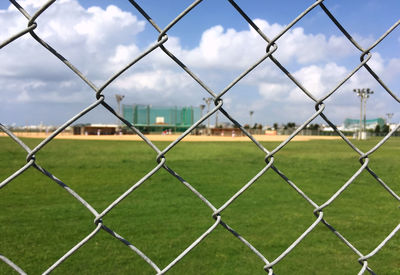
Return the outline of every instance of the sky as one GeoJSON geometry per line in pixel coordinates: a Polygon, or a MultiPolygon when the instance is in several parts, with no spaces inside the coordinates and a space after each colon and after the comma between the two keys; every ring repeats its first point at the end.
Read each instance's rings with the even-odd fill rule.
{"type": "MultiPolygon", "coordinates": [[[[35,32],[75,66],[98,87],[132,60],[158,41],[158,33],[128,1],[82,0],[59,0],[49,7],[36,21],[38,25],[35,32]]],[[[60,125],[90,104],[95,100],[95,93],[67,67],[34,40],[29,33],[0,49],[0,123],[7,125],[32,125],[42,123],[46,125],[60,125]]],[[[235,78],[265,55],[266,43],[249,25],[227,0],[204,0],[168,31],[168,40],[164,45],[217,94],[230,84],[235,78]]],[[[328,93],[355,68],[359,65],[361,53],[347,39],[318,5],[275,42],[278,47],[273,56],[315,97],[320,98],[328,93]]],[[[244,124],[248,122],[266,124],[294,122],[301,124],[315,112],[314,103],[273,63],[268,58],[223,96],[224,107],[235,119],[244,124]],[[250,119],[250,111],[255,112],[250,119]]],[[[156,49],[124,73],[104,90],[106,101],[116,109],[115,93],[124,95],[123,104],[149,104],[155,106],[200,106],[209,94],[161,50],[156,49]]],[[[350,34],[362,47],[367,48],[400,19],[400,2],[396,0],[381,1],[377,0],[327,0],[323,3],[350,34]]],[[[386,113],[394,113],[391,122],[400,122],[399,103],[393,99],[363,67],[362,68],[325,101],[324,114],[335,124],[341,125],[345,118],[358,118],[360,114],[360,100],[352,90],[359,88],[369,88],[375,92],[367,101],[367,118],[386,117],[386,113]]],[[[236,0],[238,4],[261,30],[271,39],[303,11],[313,4],[313,0],[294,1],[236,0]]],[[[385,40],[372,50],[372,57],[367,63],[396,95],[400,97],[400,27],[397,27],[385,40]]],[[[193,2],[188,0],[143,0],[137,2],[162,29],[193,2]]],[[[9,1],[0,1],[0,42],[27,27],[27,20],[9,1]]],[[[80,119],[77,123],[117,123],[115,118],[100,106],[80,119]]],[[[25,0],[17,2],[32,15],[47,1],[25,0]]],[[[219,122],[228,120],[220,115],[219,122]]],[[[313,122],[323,123],[321,118],[313,122]]]]}

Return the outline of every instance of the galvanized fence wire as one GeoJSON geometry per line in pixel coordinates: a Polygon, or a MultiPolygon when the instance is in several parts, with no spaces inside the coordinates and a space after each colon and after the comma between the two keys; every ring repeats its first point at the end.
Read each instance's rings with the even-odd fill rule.
{"type": "MultiPolygon", "coordinates": [[[[324,4],[324,0],[318,0],[301,13],[278,34],[274,37],[270,38],[251,20],[244,10],[233,0],[227,0],[243,18],[258,34],[265,42],[265,54],[221,91],[216,93],[191,70],[164,45],[168,38],[168,32],[203,1],[199,0],[193,2],[180,14],[164,28],[159,27],[149,14],[135,1],[128,0],[159,34],[153,45],[143,52],[99,87],[94,84],[81,72],[55,49],[34,32],[37,27],[36,19],[42,15],[56,0],[49,1],[31,15],[15,0],[9,0],[27,20],[27,27],[4,41],[0,45],[0,49],[25,35],[29,35],[67,66],[84,82],[95,92],[94,102],[66,122],[34,148],[29,147],[4,125],[0,123],[0,129],[27,152],[26,164],[0,183],[0,189],[31,168],[36,169],[59,185],[92,213],[94,218],[94,230],[63,255],[42,274],[48,274],[85,244],[101,230],[103,230],[126,245],[152,267],[157,274],[163,274],[176,264],[216,228],[221,226],[230,232],[259,258],[263,264],[264,270],[269,274],[274,274],[273,267],[294,249],[318,224],[322,223],[358,256],[358,261],[361,266],[359,274],[363,274],[366,270],[371,274],[376,274],[368,264],[368,260],[380,251],[400,230],[400,224],[396,226],[378,246],[366,255],[362,254],[358,249],[329,223],[324,215],[324,210],[346,190],[362,172],[366,171],[392,196],[399,202],[400,197],[368,166],[371,154],[377,150],[399,129],[400,125],[391,130],[379,143],[367,152],[363,152],[352,143],[329,119],[323,112],[325,108],[325,101],[330,97],[352,76],[363,67],[396,102],[400,102],[399,98],[383,81],[379,76],[368,64],[372,56],[371,51],[391,33],[400,23],[400,19],[371,45],[365,49],[355,40],[339,22],[324,4]],[[39,165],[35,155],[67,127],[71,125],[78,119],[100,105],[126,125],[132,132],[137,134],[149,147],[157,153],[156,164],[150,171],[100,213],[65,183],[43,167],[39,165]],[[161,50],[182,69],[214,99],[215,107],[194,124],[163,150],[161,150],[133,125],[118,114],[106,101],[105,88],[126,71],[157,48],[161,50]],[[212,210],[213,223],[208,229],[166,266],[161,267],[140,250],[114,230],[106,226],[103,220],[110,211],[161,169],[165,170],[172,176],[176,178],[212,210]],[[261,170],[221,206],[215,206],[209,201],[188,182],[167,165],[167,153],[198,126],[217,111],[221,113],[241,130],[265,155],[265,167],[261,170]],[[292,134],[284,141],[272,150],[268,150],[223,108],[223,96],[243,78],[267,59],[271,60],[305,95],[315,102],[315,112],[292,134]],[[268,259],[255,247],[241,235],[222,220],[222,213],[227,208],[252,185],[268,170],[272,170],[291,186],[300,196],[312,206],[314,210],[315,220],[295,241],[275,259],[268,259]],[[360,63],[343,79],[327,93],[318,99],[309,91],[274,57],[274,53],[279,51],[279,40],[287,32],[302,18],[315,8],[320,8],[360,53],[360,63]],[[359,155],[360,168],[344,183],[340,189],[325,202],[319,206],[275,165],[275,154],[289,143],[294,137],[317,117],[321,118],[334,129],[347,144],[353,150],[359,155]]],[[[21,274],[26,274],[19,266],[10,259],[0,254],[0,259],[21,274]]]]}

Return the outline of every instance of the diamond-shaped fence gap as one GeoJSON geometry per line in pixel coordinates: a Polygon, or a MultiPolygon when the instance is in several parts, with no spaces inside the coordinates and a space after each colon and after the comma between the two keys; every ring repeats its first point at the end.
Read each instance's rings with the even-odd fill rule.
{"type": "MultiPolygon", "coordinates": [[[[371,33],[370,30],[374,30],[379,36],[387,31],[391,27],[391,23],[393,24],[400,19],[388,11],[399,8],[399,3],[395,2],[383,6],[379,6],[378,2],[374,3],[370,2],[367,6],[362,0],[358,0],[351,3],[348,2],[338,3],[331,1],[324,1],[323,4],[335,18],[357,42],[361,46],[365,49],[369,47],[371,43],[374,39],[378,39],[378,37],[371,37],[371,33]],[[350,13],[348,12],[353,4],[357,5],[359,13],[350,13]],[[386,24],[376,24],[375,22],[383,17],[388,19],[386,24]],[[354,22],[363,22],[363,24],[354,24],[354,22]],[[364,19],[368,17],[368,21],[364,19]]],[[[392,51],[393,54],[396,51],[392,51]]]]}
{"type": "MultiPolygon", "coordinates": [[[[362,253],[366,255],[378,246],[399,223],[398,202],[369,175],[367,171],[363,171],[361,174],[339,197],[323,210],[327,221],[362,253]],[[371,222],[373,219],[376,223],[371,222]]],[[[398,258],[397,253],[393,252],[390,259],[385,259],[386,263],[370,267],[378,273],[386,273],[382,271],[379,272],[379,268],[389,264],[393,270],[398,258]]],[[[394,237],[391,241],[395,243],[399,243],[399,238],[394,237]]]]}
{"type": "Polygon", "coordinates": [[[93,215],[80,203],[56,183],[35,169],[30,168],[1,190],[0,201],[1,209],[8,212],[11,216],[0,215],[1,223],[0,227],[2,254],[14,261],[24,270],[29,273],[42,273],[61,256],[62,251],[67,251],[90,232],[93,227],[93,215]]]}
{"type": "MultiPolygon", "coordinates": [[[[394,61],[399,58],[400,58],[400,54],[395,49],[395,44],[400,34],[400,29],[398,25],[394,30],[387,35],[383,40],[372,49],[372,53],[379,53],[381,58],[386,62],[386,64],[390,65],[390,61],[394,61]]],[[[389,74],[393,72],[388,68],[386,72],[388,76],[393,77],[389,74]]],[[[394,20],[393,23],[394,24],[399,20],[394,20]]],[[[379,37],[374,37],[375,40],[379,39],[379,37]]],[[[376,41],[370,41],[371,44],[376,41]]],[[[383,36],[383,31],[382,34],[383,36]]]]}
{"type": "MultiPolygon", "coordinates": [[[[103,230],[100,230],[94,237],[63,263],[53,272],[56,274],[63,274],[67,273],[82,274],[94,272],[100,274],[121,274],[125,273],[144,274],[153,274],[155,273],[154,269],[128,247],[124,244],[103,230]],[[103,259],[115,259],[112,261],[107,261],[103,259]],[[90,257],[95,253],[97,257],[90,257]]],[[[133,242],[133,245],[136,245],[134,240],[128,240],[133,242]]],[[[115,229],[118,233],[119,229],[115,229]]]]}
{"type": "MultiPolygon", "coordinates": [[[[0,155],[1,164],[0,165],[0,182],[4,181],[9,176],[27,164],[26,160],[25,160],[27,153],[22,147],[0,130],[0,133],[5,135],[0,136],[0,146],[4,151],[5,153],[0,155]]],[[[23,139],[23,141],[29,144],[33,141],[30,139],[23,139]]]]}
{"type": "MultiPolygon", "coordinates": [[[[204,103],[201,98],[210,96],[193,78],[184,71],[170,58],[160,49],[157,48],[141,59],[109,85],[103,92],[106,96],[106,100],[111,106],[115,106],[114,94],[120,94],[125,96],[121,104],[130,105],[149,105],[155,107],[168,106],[166,107],[198,106],[204,103]]],[[[132,61],[129,59],[121,63],[121,68],[130,62],[132,61]]]]}
{"type": "Polygon", "coordinates": [[[399,87],[395,80],[399,75],[398,69],[399,63],[399,55],[393,54],[388,46],[394,40],[396,40],[400,32],[400,28],[397,29],[383,40],[377,47],[372,50],[372,58],[365,64],[369,67],[360,70],[361,77],[365,78],[365,82],[368,83],[375,92],[372,96],[377,99],[379,95],[382,96],[382,101],[390,104],[389,110],[395,111],[400,101],[400,96],[399,87]],[[383,93],[388,95],[389,97],[384,96],[383,93]],[[372,69],[372,72],[368,71],[372,69]],[[369,79],[373,79],[373,82],[369,79]],[[388,52],[390,52],[389,56],[388,52]]]}
{"type": "Polygon", "coordinates": [[[300,274],[316,274],[316,269],[318,274],[323,274],[332,275],[340,273],[345,274],[357,274],[359,271],[361,266],[357,263],[358,256],[335,236],[326,226],[320,223],[292,252],[273,268],[276,274],[289,274],[294,272],[300,274]],[[300,255],[309,260],[305,261],[300,259],[300,255]]]}
{"type": "Polygon", "coordinates": [[[279,3],[282,4],[274,3],[270,3],[260,0],[255,0],[254,5],[258,8],[254,9],[249,9],[244,6],[245,0],[228,1],[232,3],[234,7],[235,4],[252,20],[263,18],[262,21],[267,21],[269,25],[275,25],[272,26],[274,31],[266,35],[271,39],[270,35],[274,36],[281,30],[282,26],[286,26],[300,14],[304,11],[309,7],[315,3],[315,1],[310,1],[310,0],[298,2],[292,2],[289,0],[285,0],[279,3]]]}
{"type": "Polygon", "coordinates": [[[94,92],[84,83],[68,68],[61,62],[30,37],[28,40],[15,40],[12,45],[7,45],[0,53],[0,59],[3,66],[3,76],[8,76],[14,80],[8,84],[3,84],[2,93],[6,103],[3,109],[4,113],[2,124],[13,124],[38,125],[43,121],[48,121],[49,124],[56,124],[60,122],[51,119],[52,115],[49,110],[49,104],[58,108],[61,119],[68,119],[87,107],[90,103],[94,101],[94,92]],[[24,110],[20,115],[19,122],[9,115],[16,108],[20,108],[22,105],[24,110]],[[33,118],[30,114],[35,111],[39,114],[33,118]],[[9,100],[12,97],[19,99],[15,101],[9,100]],[[13,61],[10,56],[14,56],[13,61]]]}
{"type": "MultiPolygon", "coordinates": [[[[284,252],[286,248],[292,244],[316,219],[312,212],[313,208],[297,192],[270,169],[262,176],[245,192],[221,213],[222,220],[226,223],[253,245],[257,249],[271,262],[284,252]]],[[[243,249],[247,249],[244,245],[243,249]]]]}
{"type": "MultiPolygon", "coordinates": [[[[5,127],[3,135],[8,135],[7,130],[11,132],[9,137],[13,136],[18,139],[18,136],[34,138],[35,139],[30,139],[30,143],[33,144],[30,148],[24,148],[30,153],[25,157],[29,161],[33,161],[34,155],[38,153],[56,138],[61,135],[69,135],[68,129],[69,127],[71,131],[71,124],[75,122],[81,117],[85,115],[88,112],[92,111],[101,104],[104,98],[100,98],[100,99],[83,108],[78,111],[79,112],[71,117],[65,118],[71,110],[61,116],[66,120],[61,126],[44,126],[42,122],[36,126],[31,126],[27,125],[24,127],[13,133],[14,127],[12,126],[5,127]]],[[[51,115],[48,110],[42,107],[44,115],[50,116],[51,115]]],[[[26,145],[20,144],[21,148],[26,145]]]]}
{"type": "Polygon", "coordinates": [[[144,253],[158,265],[161,269],[165,267],[209,228],[215,221],[211,218],[212,211],[206,205],[202,204],[198,198],[179,181],[163,169],[149,179],[142,187],[138,189],[103,217],[103,221],[106,226],[116,230],[119,234],[129,241],[144,253]]]}
{"type": "MultiPolygon", "coordinates": [[[[148,1],[141,0],[137,1],[129,0],[129,2],[138,4],[153,21],[157,24],[159,28],[163,29],[171,22],[180,14],[184,11],[191,5],[197,1],[191,0],[186,1],[178,2],[172,0],[164,1],[156,5],[148,1]],[[167,13],[168,17],[165,16],[167,13]]],[[[200,5],[204,5],[204,3],[200,3],[195,9],[200,5]]]]}
{"type": "Polygon", "coordinates": [[[156,154],[149,146],[142,141],[103,141],[99,140],[95,141],[75,140],[54,140],[40,151],[37,155],[38,162],[45,167],[51,167],[50,171],[65,181],[73,189],[96,208],[98,212],[104,209],[138,181],[151,170],[156,166],[155,158],[156,154]]]}
{"type": "MultiPolygon", "coordinates": [[[[316,98],[321,98],[330,92],[345,79],[348,77],[351,72],[360,66],[359,53],[349,41],[339,32],[335,30],[334,26],[331,26],[332,34],[328,35],[315,34],[306,28],[299,27],[295,26],[276,41],[278,48],[273,55],[284,68],[283,72],[291,76],[287,77],[287,81],[297,81],[302,88],[316,98]],[[300,50],[293,45],[304,45],[300,50]]],[[[327,19],[323,17],[318,25],[330,25],[325,22],[327,19]]]]}
{"type": "Polygon", "coordinates": [[[266,166],[264,159],[265,155],[255,144],[248,142],[228,142],[224,143],[216,142],[199,142],[194,148],[192,142],[180,143],[167,154],[167,165],[176,172],[212,203],[217,208],[223,205],[229,198],[235,194],[262,169],[266,166]],[[190,155],[194,156],[189,158],[190,155]]]}
{"type": "MultiPolygon", "coordinates": [[[[392,153],[399,154],[400,147],[399,146],[399,142],[397,139],[391,138],[381,147],[370,156],[371,161],[368,167],[397,195],[400,196],[400,187],[397,183],[400,179],[400,173],[396,172],[400,164],[400,160],[397,158],[391,158],[390,162],[384,163],[388,160],[388,156],[392,153]],[[390,173],[392,176],[388,177],[390,173]]],[[[373,141],[366,143],[357,143],[357,147],[358,146],[363,149],[365,147],[365,151],[369,150],[371,145],[375,145],[373,141]]],[[[377,142],[381,137],[373,139],[377,142]]],[[[376,180],[376,184],[381,185],[377,182],[376,180]]]]}
{"type": "MultiPolygon", "coordinates": [[[[2,261],[0,261],[0,271],[3,275],[4,274],[15,272],[15,269],[9,265],[10,261],[9,263],[10,260],[14,266],[18,266],[18,263],[16,263],[3,255],[1,255],[2,261]],[[8,261],[4,259],[4,257],[8,259],[8,261]]],[[[20,267],[18,268],[23,272],[24,272],[20,267]]]]}
{"type": "MultiPolygon", "coordinates": [[[[14,72],[9,76],[18,76],[22,79],[23,75],[29,80],[40,80],[44,84],[47,82],[60,82],[63,80],[71,80],[75,74],[56,57],[49,53],[49,51],[36,41],[30,34],[27,34],[16,40],[11,44],[6,45],[1,51],[0,56],[5,69],[9,72],[14,72]],[[14,61],[7,56],[15,56],[14,61]]],[[[60,33],[52,33],[57,37],[61,37],[60,33]]],[[[71,51],[71,55],[76,56],[76,52],[71,51]]],[[[67,45],[76,51],[76,47],[72,47],[72,45],[67,45]]],[[[64,57],[68,59],[68,55],[64,57]]],[[[76,63],[80,63],[78,59],[76,63]]]]}
{"type": "MultiPolygon", "coordinates": [[[[383,136],[382,130],[384,129],[384,125],[387,120],[387,113],[393,113],[393,119],[390,120],[390,123],[397,123],[395,117],[398,107],[398,103],[376,79],[363,66],[357,71],[326,100],[327,106],[323,112],[328,119],[339,127],[343,131],[343,126],[349,129],[354,129],[358,131],[361,118],[362,129],[364,126],[364,118],[366,118],[366,124],[368,135],[374,135],[383,136]],[[361,97],[357,94],[364,89],[369,89],[369,93],[366,98],[361,101],[361,97]],[[339,122],[338,118],[339,113],[346,113],[346,117],[339,122]],[[379,125],[379,130],[375,133],[375,125],[379,125]],[[361,113],[361,106],[363,110],[366,106],[366,112],[361,113]]],[[[383,82],[385,86],[396,96],[397,87],[388,79],[390,79],[387,65],[379,55],[372,53],[372,56],[366,64],[374,69],[376,74],[383,82]]],[[[344,134],[349,135],[349,133],[344,134]]]]}
{"type": "Polygon", "coordinates": [[[4,84],[2,90],[5,102],[7,102],[2,110],[4,112],[2,124],[11,125],[14,123],[28,125],[38,125],[43,121],[48,121],[49,124],[57,124],[60,120],[56,121],[51,118],[49,104],[58,108],[61,120],[66,120],[75,115],[95,100],[93,91],[85,84],[76,77],[73,72],[55,58],[47,54],[42,47],[32,45],[28,45],[3,48],[0,54],[0,58],[1,62],[4,66],[5,74],[10,74],[6,72],[14,72],[14,74],[9,76],[14,79],[11,84],[4,84]],[[16,108],[20,108],[22,105],[24,110],[20,115],[19,121],[14,120],[17,118],[8,115],[16,108]],[[19,57],[13,61],[6,57],[7,55],[19,57]],[[19,99],[13,102],[8,99],[12,97],[19,99]],[[32,117],[31,113],[37,111],[37,116],[32,117]],[[30,72],[27,68],[35,68],[30,72]],[[30,50],[23,50],[26,48],[30,50]]]}
{"type": "Polygon", "coordinates": [[[312,199],[315,203],[319,204],[323,203],[331,197],[360,167],[358,160],[360,156],[355,152],[350,150],[347,144],[339,138],[333,140],[307,141],[290,142],[281,150],[275,155],[275,165],[283,174],[312,199]]]}
{"type": "MultiPolygon", "coordinates": [[[[37,18],[36,22],[38,26],[35,30],[36,35],[42,39],[48,44],[55,49],[65,58],[92,81],[97,84],[109,77],[111,72],[125,59],[129,58],[140,52],[140,50],[135,43],[136,37],[144,30],[145,20],[139,19],[137,15],[127,13],[114,6],[109,6],[101,10],[101,17],[93,13],[86,9],[78,9],[74,4],[57,1],[48,8],[37,18]]],[[[53,56],[48,55],[51,61],[60,63],[62,62],[53,56]]],[[[39,44],[32,38],[31,43],[39,44]]]]}
{"type": "MultiPolygon", "coordinates": [[[[311,115],[314,110],[314,101],[310,100],[291,80],[287,78],[271,60],[267,59],[259,65],[228,91],[222,98],[224,102],[223,108],[236,120],[244,126],[246,124],[253,127],[255,123],[272,126],[274,122],[273,117],[279,117],[281,121],[286,122],[293,120],[305,120],[311,115]],[[280,102],[294,102],[286,109],[280,102]],[[293,108],[296,108],[297,117],[293,119],[293,108]],[[250,116],[250,111],[254,112],[250,116]]],[[[223,121],[231,122],[222,115],[218,116],[223,121]]]]}
{"type": "MultiPolygon", "coordinates": [[[[397,234],[376,254],[368,260],[369,265],[370,265],[378,272],[384,274],[389,274],[394,273],[400,269],[400,256],[392,251],[399,251],[400,247],[400,242],[398,234],[397,234]]],[[[385,233],[389,233],[387,230],[385,233]]]]}
{"type": "Polygon", "coordinates": [[[163,45],[173,54],[207,85],[213,86],[214,92],[218,93],[233,80],[252,65],[260,60],[265,54],[265,41],[256,33],[250,30],[248,23],[238,14],[231,12],[232,8],[229,3],[221,2],[206,1],[198,5],[190,12],[190,16],[185,16],[167,32],[169,40],[163,45]],[[217,19],[214,25],[207,27],[209,23],[202,25],[202,29],[191,33],[190,37],[181,35],[183,31],[189,27],[198,29],[197,17],[204,17],[205,12],[206,14],[217,19]],[[232,23],[232,17],[235,17],[235,27],[243,30],[237,31],[229,27],[232,23]],[[214,15],[209,13],[210,6],[212,7],[216,6],[214,15]],[[197,41],[192,45],[187,41],[197,41]],[[229,26],[225,29],[220,25],[229,26]],[[192,39],[187,39],[195,35],[192,39]],[[221,71],[225,72],[221,75],[221,71]]]}
{"type": "Polygon", "coordinates": [[[263,268],[264,262],[240,241],[224,228],[222,226],[218,226],[214,231],[176,265],[171,269],[171,273],[182,274],[209,274],[207,271],[209,266],[214,266],[212,274],[257,274],[262,275],[266,273],[263,268]]]}

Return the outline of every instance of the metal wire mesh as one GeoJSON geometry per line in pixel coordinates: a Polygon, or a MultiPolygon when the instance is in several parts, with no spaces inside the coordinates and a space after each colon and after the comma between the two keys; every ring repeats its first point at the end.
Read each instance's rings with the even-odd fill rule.
{"type": "MultiPolygon", "coordinates": [[[[339,232],[328,223],[323,210],[339,197],[363,171],[367,171],[392,196],[400,202],[400,197],[369,167],[370,155],[382,146],[400,126],[399,124],[391,131],[375,146],[367,152],[363,152],[352,143],[330,120],[323,112],[325,108],[325,101],[329,98],[363,66],[379,84],[395,101],[400,102],[398,98],[367,63],[372,57],[371,51],[381,42],[400,24],[400,19],[377,40],[367,48],[363,48],[346,30],[331,13],[321,0],[315,2],[300,14],[278,34],[274,37],[268,37],[249,17],[234,0],[228,0],[245,21],[252,27],[265,42],[266,50],[264,56],[242,73],[231,83],[219,93],[215,92],[211,89],[164,45],[168,38],[168,33],[184,16],[190,16],[190,12],[202,1],[198,0],[192,3],[162,30],[151,17],[139,4],[132,0],[128,0],[159,33],[157,40],[150,48],[143,52],[99,87],[94,84],[71,63],[34,32],[38,25],[36,21],[56,0],[49,1],[33,14],[29,14],[16,0],[9,0],[27,19],[27,27],[0,44],[0,49],[20,38],[29,35],[74,72],[84,82],[95,92],[94,102],[66,122],[34,148],[30,148],[20,139],[0,123],[0,129],[23,148],[27,152],[26,164],[7,178],[0,185],[1,189],[30,168],[36,169],[59,185],[92,213],[94,217],[94,230],[67,252],[42,274],[48,274],[61,264],[101,230],[105,231],[128,246],[135,253],[144,259],[154,270],[158,274],[164,274],[210,234],[216,227],[221,226],[230,232],[254,253],[264,264],[264,270],[269,274],[273,274],[273,267],[286,256],[320,223],[325,225],[342,242],[359,257],[358,261],[361,266],[360,275],[367,271],[374,275],[373,271],[368,265],[368,260],[380,251],[400,229],[400,224],[395,227],[377,247],[367,254],[363,254],[339,232]],[[135,133],[140,136],[147,145],[158,154],[156,164],[153,169],[122,194],[104,210],[100,213],[65,183],[39,165],[36,161],[35,155],[54,139],[57,135],[81,117],[97,107],[103,107],[120,120],[135,133]],[[157,48],[161,49],[164,53],[180,67],[214,99],[215,107],[198,120],[185,132],[162,151],[128,121],[119,115],[107,102],[103,90],[128,69],[157,48]],[[117,205],[161,169],[166,170],[171,176],[176,178],[212,210],[215,222],[176,258],[166,266],[161,267],[133,244],[105,225],[102,219],[117,205]],[[167,165],[167,153],[198,126],[217,111],[221,113],[241,130],[265,155],[265,167],[221,206],[215,206],[205,197],[167,165]],[[223,100],[224,95],[244,77],[267,59],[271,60],[304,94],[315,102],[315,112],[292,134],[284,141],[272,150],[268,150],[260,143],[225,110],[223,100]],[[264,174],[268,170],[272,170],[283,179],[303,198],[314,208],[315,221],[288,247],[276,259],[268,259],[248,241],[222,220],[223,213],[229,206],[264,174]],[[326,94],[319,98],[314,97],[273,55],[279,51],[279,40],[287,32],[302,18],[315,8],[320,8],[360,53],[360,62],[351,72],[326,94]],[[303,129],[317,117],[321,118],[333,128],[347,144],[349,148],[355,151],[359,156],[360,168],[342,186],[337,192],[321,205],[317,204],[298,187],[282,172],[275,166],[275,154],[284,147],[303,129]]],[[[0,259],[21,274],[26,274],[23,270],[5,256],[0,255],[0,259]]]]}

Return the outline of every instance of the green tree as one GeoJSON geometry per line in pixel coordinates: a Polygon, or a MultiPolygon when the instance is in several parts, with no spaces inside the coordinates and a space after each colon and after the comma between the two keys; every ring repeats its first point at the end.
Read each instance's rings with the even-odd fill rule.
{"type": "Polygon", "coordinates": [[[288,122],[287,124],[287,128],[295,128],[296,124],[293,122],[288,122]]]}
{"type": "Polygon", "coordinates": [[[313,130],[317,130],[321,127],[320,126],[319,124],[310,124],[306,127],[309,129],[313,130]]]}
{"type": "Polygon", "coordinates": [[[390,129],[389,125],[385,124],[382,128],[381,132],[386,133],[387,133],[391,130],[390,129]]]}

